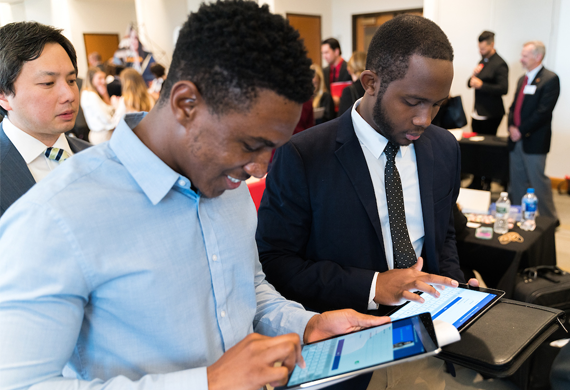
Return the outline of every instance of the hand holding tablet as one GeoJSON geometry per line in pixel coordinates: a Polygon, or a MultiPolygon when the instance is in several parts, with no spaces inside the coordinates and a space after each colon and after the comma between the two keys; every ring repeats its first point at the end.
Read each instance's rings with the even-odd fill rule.
{"type": "Polygon", "coordinates": [[[505,294],[503,291],[471,286],[462,284],[457,288],[448,288],[442,291],[439,299],[426,294],[424,303],[409,302],[397,308],[388,315],[393,321],[420,313],[429,312],[434,320],[439,319],[452,324],[461,332],[465,329],[493,305],[505,294]]]}
{"type": "Polygon", "coordinates": [[[428,312],[422,314],[383,325],[340,336],[310,344],[304,346],[302,353],[306,363],[306,368],[295,367],[286,386],[280,389],[319,388],[361,374],[406,361],[410,361],[434,355],[440,351],[431,317],[428,312]]]}

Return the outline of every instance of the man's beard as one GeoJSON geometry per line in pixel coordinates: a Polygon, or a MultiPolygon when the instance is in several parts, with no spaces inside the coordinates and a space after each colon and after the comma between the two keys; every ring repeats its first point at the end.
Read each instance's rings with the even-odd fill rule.
{"type": "Polygon", "coordinates": [[[393,124],[389,119],[387,114],[382,104],[383,94],[378,96],[373,108],[373,120],[379,130],[379,133],[392,142],[397,145],[399,145],[399,143],[393,139],[393,134],[395,133],[395,129],[393,124]]]}

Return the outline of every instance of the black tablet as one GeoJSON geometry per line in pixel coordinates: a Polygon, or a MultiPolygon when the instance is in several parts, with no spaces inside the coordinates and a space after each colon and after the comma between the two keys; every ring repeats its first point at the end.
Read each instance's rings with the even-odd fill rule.
{"type": "Polygon", "coordinates": [[[423,304],[414,302],[408,302],[398,307],[387,315],[393,320],[405,318],[423,312],[429,312],[434,320],[439,319],[455,326],[460,332],[464,330],[493,305],[506,293],[504,291],[478,287],[473,287],[465,284],[461,284],[456,288],[445,287],[438,299],[428,294],[421,294],[425,301],[423,304]]]}
{"type": "Polygon", "coordinates": [[[327,386],[373,370],[405,361],[409,361],[437,354],[440,350],[438,346],[433,324],[429,313],[424,313],[387,324],[332,338],[303,346],[302,353],[307,368],[302,369],[296,366],[290,376],[287,385],[275,390],[307,388],[314,389],[327,386]]]}

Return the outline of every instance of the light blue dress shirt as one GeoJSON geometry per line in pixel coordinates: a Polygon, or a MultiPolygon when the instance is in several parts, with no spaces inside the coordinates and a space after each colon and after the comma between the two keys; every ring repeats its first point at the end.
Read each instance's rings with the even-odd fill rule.
{"type": "Polygon", "coordinates": [[[307,321],[315,314],[304,311],[301,305],[286,300],[266,281],[259,262],[255,241],[256,211],[245,184],[214,199],[203,198],[191,190],[189,180],[177,174],[148,149],[131,130],[142,118],[144,114],[132,114],[120,123],[110,141],[73,156],[8,209],[0,220],[0,388],[4,390],[25,388],[38,383],[34,389],[207,389],[206,367],[220,358],[223,353],[253,331],[272,336],[295,331],[302,338],[307,321]]]}

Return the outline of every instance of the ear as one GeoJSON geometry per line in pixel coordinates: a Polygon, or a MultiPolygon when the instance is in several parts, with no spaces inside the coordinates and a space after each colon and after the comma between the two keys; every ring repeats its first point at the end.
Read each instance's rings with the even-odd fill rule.
{"type": "Polygon", "coordinates": [[[170,98],[170,105],[173,114],[179,124],[185,127],[195,118],[196,110],[199,106],[206,106],[196,86],[192,81],[182,80],[174,84],[171,89],[170,98]]]}
{"type": "Polygon", "coordinates": [[[375,95],[377,90],[379,90],[380,84],[380,78],[373,72],[369,70],[364,70],[360,76],[360,80],[366,94],[373,96],[375,95]]]}
{"type": "Polygon", "coordinates": [[[6,111],[12,111],[11,106],[5,93],[0,93],[0,106],[6,111]]]}

